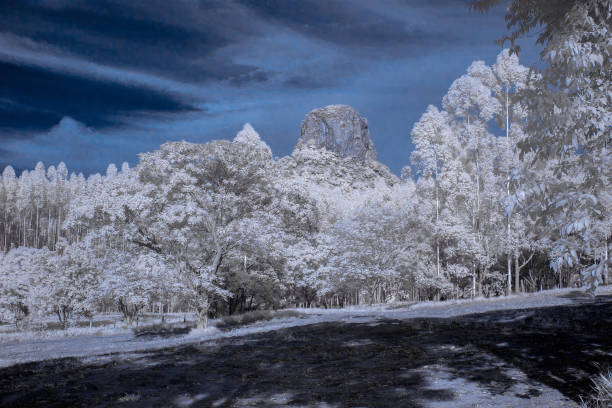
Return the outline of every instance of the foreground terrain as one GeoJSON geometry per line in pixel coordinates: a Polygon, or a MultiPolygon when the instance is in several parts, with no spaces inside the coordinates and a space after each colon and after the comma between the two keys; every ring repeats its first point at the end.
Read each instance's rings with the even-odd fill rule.
{"type": "MultiPolygon", "coordinates": [[[[70,357],[16,364],[0,369],[0,405],[20,407],[79,406],[234,406],[423,407],[515,407],[574,407],[589,390],[590,377],[612,362],[612,296],[604,293],[593,299],[574,292],[564,292],[550,297],[559,300],[544,302],[553,306],[512,309],[512,301],[486,312],[466,314],[472,310],[470,304],[407,308],[382,312],[344,314],[341,319],[333,319],[333,312],[320,312],[323,322],[305,325],[310,319],[298,319],[289,327],[243,335],[194,340],[162,349],[133,351],[86,358],[70,357]]],[[[2,345],[1,356],[15,345],[2,345]]],[[[120,340],[129,344],[133,339],[120,340]]]]}

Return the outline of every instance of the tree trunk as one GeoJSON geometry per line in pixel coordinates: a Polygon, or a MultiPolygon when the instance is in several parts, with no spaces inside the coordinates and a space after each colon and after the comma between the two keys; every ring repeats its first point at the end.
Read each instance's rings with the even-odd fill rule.
{"type": "Polygon", "coordinates": [[[535,253],[535,252],[530,255],[522,264],[519,264],[519,253],[517,250],[515,253],[515,292],[519,294],[519,287],[520,271],[530,262],[533,257],[535,253]]]}
{"type": "Polygon", "coordinates": [[[123,303],[123,299],[119,299],[118,306],[119,311],[121,312],[128,326],[131,326],[142,308],[143,307],[133,304],[123,303]]]}
{"type": "Polygon", "coordinates": [[[604,250],[604,257],[603,278],[603,284],[607,286],[609,278],[608,272],[609,256],[609,250],[608,246],[607,237],[606,240],[604,250]]]}
{"type": "Polygon", "coordinates": [[[202,306],[198,307],[197,312],[197,328],[199,329],[203,329],[207,328],[208,322],[208,305],[204,306],[202,306]]]}
{"type": "Polygon", "coordinates": [[[52,222],[51,215],[51,208],[49,205],[48,214],[48,220],[47,239],[47,245],[48,249],[52,250],[51,237],[52,222]]]}
{"type": "MultiPolygon", "coordinates": [[[[507,248],[508,252],[507,257],[507,274],[508,282],[507,293],[510,294],[512,289],[511,282],[512,269],[511,264],[511,226],[510,228],[511,220],[511,216],[510,211],[507,216],[507,243],[508,247],[507,248]]],[[[506,139],[508,147],[510,146],[509,139],[509,91],[506,86],[506,139]]],[[[510,162],[509,164],[507,178],[507,197],[510,198],[510,162]]],[[[516,284],[516,288],[518,289],[518,284],[516,284]]],[[[518,267],[518,259],[516,264],[518,267]]]]}
{"type": "Polygon", "coordinates": [[[520,293],[519,278],[520,280],[520,273],[518,252],[515,252],[515,290],[514,288],[515,293],[520,293]]]}
{"type": "Polygon", "coordinates": [[[63,330],[67,330],[68,326],[67,318],[68,318],[70,312],[67,306],[59,306],[56,308],[56,312],[60,323],[61,323],[62,327],[63,330]]]}
{"type": "Polygon", "coordinates": [[[58,208],[58,214],[57,231],[57,236],[56,243],[61,237],[61,214],[59,206],[58,208]]]}
{"type": "Polygon", "coordinates": [[[8,237],[7,218],[7,211],[5,208],[4,215],[4,248],[3,248],[5,252],[8,250],[7,245],[8,237]]]}
{"type": "Polygon", "coordinates": [[[39,226],[39,208],[37,205],[36,210],[36,225],[34,242],[34,246],[37,248],[38,248],[38,244],[39,226]]]}
{"type": "MultiPolygon", "coordinates": [[[[29,212],[28,229],[32,230],[32,226],[33,212],[30,208],[29,212]]],[[[34,239],[32,239],[28,246],[33,246],[33,243],[34,239]]]]}
{"type": "Polygon", "coordinates": [[[438,229],[439,217],[439,205],[438,186],[437,173],[436,176],[436,263],[437,277],[441,276],[440,275],[440,247],[438,234],[437,227],[438,229]]]}
{"type": "Polygon", "coordinates": [[[507,292],[508,296],[510,294],[512,290],[511,279],[512,272],[511,263],[511,257],[510,252],[508,252],[507,257],[507,292]]]}

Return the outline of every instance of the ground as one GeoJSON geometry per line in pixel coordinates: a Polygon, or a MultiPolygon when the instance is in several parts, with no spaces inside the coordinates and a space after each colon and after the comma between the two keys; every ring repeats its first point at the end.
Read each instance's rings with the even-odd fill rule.
{"type": "Polygon", "coordinates": [[[306,318],[246,328],[229,333],[212,332],[183,337],[169,348],[158,342],[139,350],[131,345],[145,340],[129,337],[110,341],[108,349],[113,351],[123,343],[122,351],[103,355],[81,338],[3,344],[0,353],[6,367],[0,369],[0,405],[20,407],[109,406],[135,406],[319,407],[574,407],[589,389],[590,377],[612,362],[612,296],[606,292],[594,299],[568,290],[537,297],[521,297],[490,301],[404,306],[392,309],[385,307],[354,309],[346,311],[309,311],[306,318]],[[69,357],[15,364],[18,350],[69,354],[47,343],[62,342],[67,346],[83,344],[83,355],[73,347],[72,354],[88,357],[69,357]]]}

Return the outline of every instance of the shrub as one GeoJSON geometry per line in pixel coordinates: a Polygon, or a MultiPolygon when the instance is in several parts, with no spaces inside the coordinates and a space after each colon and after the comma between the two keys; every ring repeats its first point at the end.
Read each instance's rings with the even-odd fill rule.
{"type": "Polygon", "coordinates": [[[118,402],[132,402],[139,401],[140,399],[140,395],[136,393],[132,393],[132,394],[127,393],[118,399],[118,402]]]}
{"type": "Polygon", "coordinates": [[[607,408],[612,407],[612,369],[609,368],[603,371],[597,376],[592,379],[593,384],[592,389],[593,393],[585,399],[582,400],[581,407],[584,408],[607,408]]]}
{"type": "Polygon", "coordinates": [[[155,325],[151,325],[135,327],[132,330],[136,336],[140,337],[141,336],[169,337],[187,334],[191,331],[192,327],[183,325],[153,324],[155,325]]]}
{"type": "Polygon", "coordinates": [[[255,310],[257,311],[248,312],[243,314],[227,316],[223,317],[217,322],[216,327],[223,330],[229,330],[238,327],[243,326],[257,322],[257,321],[270,320],[277,318],[299,317],[303,315],[298,312],[291,310],[269,311],[271,310],[255,310]]]}

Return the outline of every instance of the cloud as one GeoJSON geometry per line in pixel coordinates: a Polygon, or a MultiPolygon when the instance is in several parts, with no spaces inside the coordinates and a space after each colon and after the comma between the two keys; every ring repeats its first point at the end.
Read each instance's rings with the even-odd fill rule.
{"type": "Polygon", "coordinates": [[[177,93],[184,93],[195,92],[196,88],[180,82],[147,73],[143,71],[134,70],[95,63],[84,58],[72,55],[57,47],[41,42],[37,42],[27,38],[8,33],[0,33],[0,61],[16,65],[21,65],[103,81],[118,83],[131,86],[136,86],[177,93]]]}
{"type": "Polygon", "coordinates": [[[375,8],[365,8],[358,1],[350,4],[336,0],[270,0],[266,1],[252,0],[242,0],[238,2],[256,11],[261,17],[289,27],[300,33],[342,46],[355,47],[381,47],[385,49],[395,46],[405,47],[411,44],[427,44],[436,38],[427,32],[411,27],[401,20],[377,13],[375,8]]]}
{"type": "Polygon", "coordinates": [[[73,117],[92,126],[108,126],[122,124],[117,115],[128,113],[155,112],[184,112],[197,109],[173,95],[141,87],[131,86],[83,77],[26,66],[0,62],[0,87],[3,91],[5,104],[0,104],[0,117],[11,117],[10,121],[4,122],[4,125],[16,128],[39,128],[49,126],[49,121],[66,116],[73,117]]]}
{"type": "Polygon", "coordinates": [[[411,7],[421,7],[438,8],[436,9],[445,8],[453,8],[455,9],[459,7],[466,9],[469,7],[469,3],[473,0],[429,0],[428,2],[424,2],[420,0],[398,0],[398,3],[404,5],[411,7]]]}
{"type": "Polygon", "coordinates": [[[61,50],[65,53],[101,66],[112,66],[129,71],[137,71],[185,82],[197,83],[206,80],[231,80],[250,71],[256,71],[258,67],[250,67],[234,64],[231,58],[222,59],[215,53],[229,45],[256,34],[258,27],[227,1],[178,1],[174,2],[158,1],[137,2],[133,1],[100,1],[92,2],[79,0],[71,2],[51,2],[7,1],[3,9],[3,31],[61,50]]]}
{"type": "MultiPolygon", "coordinates": [[[[38,108],[6,98],[0,98],[0,139],[10,139],[15,137],[15,134],[10,131],[16,129],[21,131],[21,137],[27,137],[28,132],[47,129],[56,123],[61,119],[61,115],[43,108],[38,108]]],[[[0,84],[2,80],[0,77],[0,84]]]]}
{"type": "Polygon", "coordinates": [[[0,163],[8,163],[19,168],[33,168],[36,162],[43,161],[46,165],[57,164],[62,161],[66,163],[70,171],[82,171],[89,173],[103,171],[110,162],[132,161],[138,151],[142,151],[147,143],[137,140],[128,141],[113,138],[101,133],[70,117],[65,116],[47,132],[34,135],[26,139],[17,139],[3,143],[7,148],[0,150],[0,163]]]}

